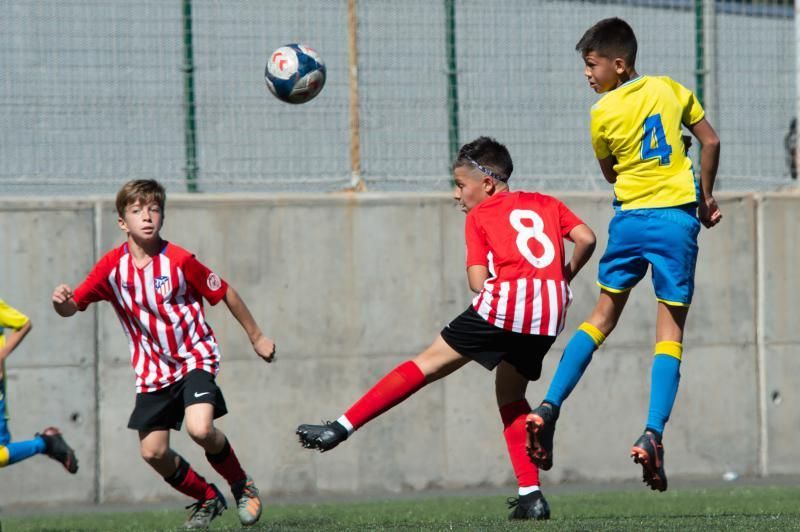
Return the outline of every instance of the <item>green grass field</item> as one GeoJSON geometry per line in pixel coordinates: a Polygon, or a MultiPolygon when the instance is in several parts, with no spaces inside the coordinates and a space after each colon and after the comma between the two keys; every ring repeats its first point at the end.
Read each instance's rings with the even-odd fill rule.
{"type": "MultiPolygon", "coordinates": [[[[738,486],[704,489],[674,489],[662,494],[652,493],[643,489],[564,493],[548,496],[553,515],[549,522],[508,522],[504,496],[404,497],[400,500],[314,504],[288,503],[268,505],[260,523],[249,530],[415,530],[521,530],[525,529],[590,531],[603,530],[742,530],[800,530],[800,487],[772,486],[738,486]]],[[[112,513],[98,512],[37,517],[3,517],[2,532],[38,530],[175,530],[184,520],[183,512],[170,510],[129,513],[112,513]]],[[[240,528],[234,512],[230,510],[212,524],[212,530],[232,530],[240,528]]]]}

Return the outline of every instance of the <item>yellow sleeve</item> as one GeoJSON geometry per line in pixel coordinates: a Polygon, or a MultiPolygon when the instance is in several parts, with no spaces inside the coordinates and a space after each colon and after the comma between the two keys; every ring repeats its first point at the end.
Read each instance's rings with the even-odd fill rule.
{"type": "Polygon", "coordinates": [[[0,299],[0,327],[18,330],[24,326],[29,320],[29,318],[0,299]]]}
{"type": "Polygon", "coordinates": [[[611,151],[606,138],[604,136],[604,132],[605,128],[603,122],[601,112],[598,105],[592,106],[590,124],[591,136],[593,149],[598,160],[604,159],[611,156],[611,151]]]}
{"type": "Polygon", "coordinates": [[[668,83],[677,97],[683,109],[682,118],[682,123],[687,126],[695,124],[704,118],[705,112],[695,94],[684,86],[668,77],[663,77],[664,81],[668,83]]]}

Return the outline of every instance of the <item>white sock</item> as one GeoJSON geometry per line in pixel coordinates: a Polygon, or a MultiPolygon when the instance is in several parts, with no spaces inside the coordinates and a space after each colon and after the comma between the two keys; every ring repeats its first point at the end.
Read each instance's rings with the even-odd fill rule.
{"type": "Polygon", "coordinates": [[[346,417],[344,414],[337,419],[337,422],[347,429],[348,435],[351,435],[354,431],[353,425],[350,422],[346,417]]]}
{"type": "Polygon", "coordinates": [[[537,485],[533,485],[535,486],[519,487],[518,494],[521,496],[527,495],[534,492],[539,491],[540,491],[540,487],[537,485]]]}

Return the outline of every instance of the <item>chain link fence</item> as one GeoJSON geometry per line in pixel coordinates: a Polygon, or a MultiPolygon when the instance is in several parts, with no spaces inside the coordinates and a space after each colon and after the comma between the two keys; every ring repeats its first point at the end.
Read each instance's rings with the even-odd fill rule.
{"type": "Polygon", "coordinates": [[[359,177],[369,190],[446,190],[450,184],[449,165],[455,145],[488,134],[509,145],[515,164],[514,185],[547,191],[607,189],[591,152],[588,129],[589,108],[598,97],[587,88],[574,45],[585,29],[601,18],[617,15],[631,22],[640,42],[637,70],[647,74],[669,75],[701,94],[723,143],[718,188],[725,190],[768,190],[792,184],[786,139],[797,107],[794,7],[786,1],[736,2],[705,0],[402,0],[306,0],[302,2],[193,0],[174,1],[60,0],[4,0],[0,28],[0,112],[0,195],[76,195],[113,193],[128,178],[157,178],[171,191],[333,191],[349,187],[359,177]],[[305,42],[321,52],[329,78],[321,94],[310,103],[292,106],[274,99],[265,88],[262,72],[270,51],[289,42],[305,42]],[[357,80],[359,123],[351,122],[351,80],[357,80]],[[357,59],[350,55],[347,42],[355,36],[357,59]],[[357,140],[360,148],[355,162],[352,147],[357,140]],[[354,15],[356,24],[348,29],[348,14],[354,15]]]}

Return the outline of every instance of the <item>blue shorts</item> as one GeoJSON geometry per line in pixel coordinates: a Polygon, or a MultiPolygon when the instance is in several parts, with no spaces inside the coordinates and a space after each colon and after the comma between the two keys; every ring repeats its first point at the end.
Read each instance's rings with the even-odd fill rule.
{"type": "Polygon", "coordinates": [[[0,377],[0,445],[7,445],[11,440],[11,436],[9,431],[7,422],[5,388],[5,379],[0,377]]]}
{"type": "Polygon", "coordinates": [[[648,265],[652,266],[652,278],[656,296],[659,301],[674,306],[689,306],[693,297],[695,269],[698,251],[697,240],[701,225],[696,215],[696,207],[692,205],[678,207],[654,209],[636,209],[628,211],[617,210],[609,225],[609,238],[607,248],[599,263],[598,285],[609,292],[620,293],[632,289],[647,273],[648,265]]]}

